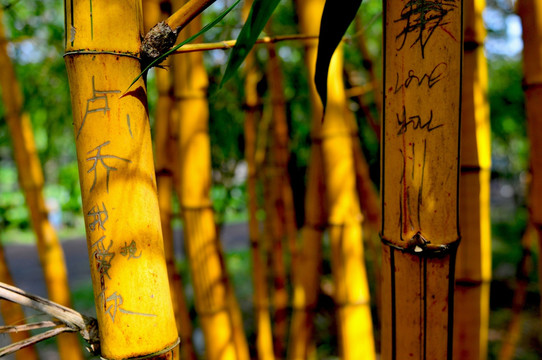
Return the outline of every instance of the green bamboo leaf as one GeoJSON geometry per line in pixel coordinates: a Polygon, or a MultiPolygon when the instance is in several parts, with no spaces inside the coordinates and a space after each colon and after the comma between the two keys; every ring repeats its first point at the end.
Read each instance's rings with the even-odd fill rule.
{"type": "Polygon", "coordinates": [[[240,66],[254,45],[267,22],[280,1],[281,0],[254,0],[248,17],[237,39],[236,43],[231,52],[228,61],[225,72],[220,85],[221,86],[229,80],[240,66]]]}
{"type": "Polygon", "coordinates": [[[354,19],[363,0],[344,0],[340,1],[334,0],[326,0],[323,11],[320,28],[315,75],[314,81],[325,110],[327,99],[327,83],[330,60],[334,52],[341,41],[348,27],[354,19]]]}
{"type": "Polygon", "coordinates": [[[238,5],[241,0],[236,0],[232,5],[222,12],[219,16],[202,28],[199,32],[185,40],[180,43],[161,55],[149,64],[132,82],[124,93],[125,94],[135,83],[140,78],[150,69],[160,63],[161,61],[184,45],[192,41],[215,26],[217,24],[232,10],[238,5]]]}

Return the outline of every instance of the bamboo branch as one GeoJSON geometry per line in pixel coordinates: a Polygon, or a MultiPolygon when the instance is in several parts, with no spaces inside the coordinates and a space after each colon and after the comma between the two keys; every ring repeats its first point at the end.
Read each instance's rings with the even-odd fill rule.
{"type": "Polygon", "coordinates": [[[165,23],[178,34],[184,27],[198,15],[213,3],[216,1],[214,0],[191,0],[186,3],[178,10],[167,19],[166,18],[165,23]]]}
{"type": "MultiPolygon", "coordinates": [[[[233,48],[236,44],[236,40],[226,40],[219,42],[211,43],[191,44],[187,44],[177,50],[173,54],[187,53],[192,52],[202,51],[217,50],[224,49],[224,50],[233,48]]],[[[318,40],[318,35],[293,34],[291,35],[287,35],[272,37],[268,37],[268,36],[261,38],[256,41],[256,44],[271,44],[283,41],[300,40],[318,40]]]]}
{"type": "MultiPolygon", "coordinates": [[[[59,334],[66,331],[78,332],[89,344],[89,351],[95,353],[99,351],[99,341],[97,323],[95,319],[84,315],[72,309],[63,306],[46,299],[26,292],[18,288],[0,282],[0,298],[29,307],[47,314],[63,323],[68,328],[61,327],[55,329],[64,329],[61,331],[57,331],[53,334],[54,329],[49,331],[52,335],[47,337],[39,338],[33,337],[14,344],[25,343],[31,340],[31,342],[23,346],[23,347],[59,334]]],[[[57,323],[50,322],[54,325],[57,323]]]]}

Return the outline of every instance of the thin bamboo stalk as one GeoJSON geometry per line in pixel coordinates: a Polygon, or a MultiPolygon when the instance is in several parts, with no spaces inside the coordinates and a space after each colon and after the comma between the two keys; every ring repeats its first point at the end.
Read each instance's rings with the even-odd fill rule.
{"type": "MultiPolygon", "coordinates": [[[[304,269],[294,272],[292,280],[293,285],[292,310],[287,356],[288,360],[301,360],[312,359],[316,357],[314,337],[314,324],[313,319],[317,306],[320,283],[322,252],[322,238],[327,222],[327,207],[325,193],[322,147],[321,136],[321,120],[322,106],[320,102],[313,81],[309,85],[312,114],[311,123],[311,136],[313,140],[311,144],[305,200],[305,217],[297,252],[298,269],[304,269]]],[[[300,33],[313,34],[318,33],[318,24],[312,20],[322,13],[322,4],[317,1],[296,1],[296,11],[299,18],[300,33]]],[[[317,49],[317,42],[305,42],[305,63],[310,77],[314,75],[317,49]]]]}
{"type": "MultiPolygon", "coordinates": [[[[173,305],[177,327],[182,344],[180,352],[182,360],[193,360],[197,359],[192,339],[193,328],[186,300],[183,284],[176,265],[172,220],[173,216],[172,209],[174,182],[174,173],[177,167],[176,163],[177,129],[174,123],[173,70],[173,63],[169,57],[164,63],[165,70],[156,68],[156,83],[158,95],[155,117],[155,161],[158,197],[165,254],[173,305]]],[[[163,1],[147,0],[142,3],[145,23],[145,28],[149,28],[154,24],[169,15],[167,9],[171,10],[171,3],[167,1],[168,7],[163,1]]]]}
{"type": "MultiPolygon", "coordinates": [[[[6,112],[6,120],[11,135],[19,177],[19,184],[23,191],[30,214],[32,224],[36,237],[39,258],[43,270],[47,290],[50,298],[61,305],[71,306],[71,301],[64,255],[55,230],[48,218],[48,212],[43,195],[44,179],[36,148],[29,115],[22,110],[23,99],[7,49],[7,42],[3,26],[0,22],[0,64],[2,71],[0,71],[0,82],[2,89],[2,99],[6,112]]],[[[76,334],[62,334],[57,337],[61,359],[82,359],[83,355],[76,334]]],[[[4,12],[0,10],[0,20],[4,12]]]]}
{"type": "MultiPolygon", "coordinates": [[[[342,72],[342,49],[340,45],[331,62],[328,81],[328,106],[322,122],[322,109],[320,104],[313,108],[317,121],[322,123],[319,134],[313,141],[321,142],[323,168],[328,214],[327,218],[332,254],[332,264],[334,283],[334,299],[337,306],[336,312],[338,317],[340,354],[345,359],[371,359],[375,357],[372,324],[370,312],[369,293],[363,260],[363,252],[361,224],[362,217],[359,206],[359,200],[356,190],[352,138],[352,125],[345,113],[345,96],[342,72]]],[[[315,30],[309,23],[316,17],[321,16],[324,2],[318,1],[304,1],[298,3],[300,11],[300,25],[310,33],[315,30]]],[[[308,76],[314,77],[312,64],[308,76]]],[[[313,104],[317,102],[315,97],[313,104]]]]}
{"type": "Polygon", "coordinates": [[[272,207],[270,215],[272,219],[271,229],[273,248],[271,255],[278,275],[275,284],[280,287],[275,289],[276,297],[274,319],[274,350],[276,358],[284,358],[286,347],[286,339],[288,328],[288,314],[289,296],[286,286],[288,279],[284,256],[283,243],[286,239],[291,257],[291,271],[295,273],[297,228],[295,222],[295,212],[293,202],[293,196],[288,171],[289,152],[288,145],[289,138],[284,95],[282,75],[279,62],[274,44],[269,44],[268,49],[269,56],[267,73],[270,90],[271,109],[272,115],[270,148],[268,154],[269,160],[267,181],[270,188],[270,202],[272,207]]]}
{"type": "MultiPolygon", "coordinates": [[[[258,360],[274,360],[271,320],[269,310],[270,303],[267,288],[267,250],[259,230],[259,222],[256,215],[258,210],[257,188],[258,176],[256,164],[256,147],[257,119],[261,116],[260,105],[261,100],[258,95],[257,86],[260,76],[257,69],[253,51],[245,59],[245,120],[244,124],[245,156],[248,168],[247,185],[249,217],[249,235],[251,246],[251,256],[252,262],[254,295],[253,296],[256,328],[256,349],[258,360]]],[[[244,19],[247,17],[252,1],[246,1],[243,8],[244,19]]]]}
{"type": "Polygon", "coordinates": [[[487,67],[482,45],[484,40],[485,32],[482,17],[482,12],[485,6],[485,0],[475,0],[465,5],[464,56],[461,140],[460,206],[459,210],[462,241],[457,254],[455,300],[462,307],[456,307],[454,317],[454,359],[486,359],[489,322],[489,289],[491,277],[490,177],[491,165],[489,106],[487,99],[487,67]]]}
{"type": "MultiPolygon", "coordinates": [[[[224,41],[212,43],[190,44],[183,45],[183,46],[174,52],[174,54],[193,52],[215,50],[225,50],[230,49],[234,47],[237,41],[235,40],[224,40],[224,41]]],[[[318,40],[318,35],[294,34],[289,35],[273,36],[274,37],[266,36],[258,39],[255,43],[258,44],[273,44],[278,42],[287,41],[293,41],[298,40],[306,42],[318,40]]]]}
{"type": "Polygon", "coordinates": [[[334,299],[337,307],[340,353],[344,359],[374,358],[375,354],[368,285],[364,261],[361,224],[362,218],[356,186],[353,147],[352,142],[358,140],[352,133],[351,118],[344,113],[346,101],[342,76],[342,53],[340,45],[330,63],[328,86],[328,101],[322,127],[322,146],[324,165],[324,174],[326,186],[326,196],[329,209],[328,224],[332,255],[332,267],[335,286],[334,299]]]}
{"type": "Polygon", "coordinates": [[[514,295],[512,302],[512,314],[505,335],[502,339],[502,344],[498,356],[498,360],[510,360],[514,359],[515,354],[518,342],[521,337],[522,317],[526,315],[522,312],[525,306],[528,284],[529,286],[529,275],[533,268],[532,249],[533,244],[538,236],[535,229],[532,224],[528,224],[522,238],[522,257],[517,267],[514,295]]]}
{"type": "MultiPolygon", "coordinates": [[[[190,265],[196,303],[196,307],[205,337],[206,347],[206,359],[249,359],[248,350],[239,308],[226,272],[222,251],[217,234],[211,200],[209,196],[211,175],[210,150],[208,127],[209,115],[207,93],[208,78],[204,67],[202,53],[192,53],[174,57],[175,79],[175,94],[179,128],[178,154],[179,158],[179,177],[178,190],[184,222],[185,244],[190,265]]],[[[197,17],[182,34],[187,36],[199,30],[201,18],[197,17]]]]}
{"type": "Polygon", "coordinates": [[[141,1],[93,2],[91,9],[87,1],[65,1],[67,32],[65,55],[74,117],[74,127],[89,257],[100,334],[101,356],[108,359],[147,357],[153,359],[173,357],[179,341],[172,304],[164,252],[155,177],[145,86],[142,80],[138,81],[130,92],[121,97],[121,92],[141,71],[141,64],[138,56],[142,29],[141,1]]]}
{"type": "Polygon", "coordinates": [[[462,31],[462,0],[445,2],[433,7],[434,2],[407,3],[396,0],[387,0],[383,11],[385,15],[384,96],[384,111],[382,133],[382,162],[381,191],[383,214],[381,236],[383,242],[382,321],[382,359],[424,358],[437,359],[451,359],[453,347],[453,313],[455,256],[459,238],[458,210],[459,140],[461,99],[462,31]]]}
{"type": "MultiPolygon", "coordinates": [[[[21,325],[25,323],[25,315],[22,308],[19,304],[7,301],[0,301],[0,311],[4,320],[4,324],[9,325],[21,325]]],[[[0,242],[0,281],[9,285],[13,285],[13,280],[11,274],[7,265],[3,246],[0,242]]],[[[38,358],[36,350],[34,346],[28,346],[18,351],[15,356],[16,360],[33,360],[38,358]]],[[[28,330],[24,331],[12,332],[9,334],[12,342],[15,343],[29,338],[30,334],[28,330]]]]}
{"type": "MultiPolygon", "coordinates": [[[[542,247],[542,202],[542,158],[536,155],[542,147],[542,110],[539,105],[542,97],[542,5],[538,2],[529,0],[518,1],[517,9],[522,22],[523,31],[524,53],[523,59],[524,81],[524,88],[526,107],[529,140],[530,144],[530,171],[531,179],[528,198],[528,203],[530,214],[530,221],[536,229],[539,236],[538,242],[541,249],[542,247]]],[[[539,265],[539,273],[542,274],[542,262],[539,265]]]]}
{"type": "Polygon", "coordinates": [[[287,288],[287,272],[285,264],[283,243],[284,225],[279,216],[279,210],[275,204],[280,201],[280,186],[277,186],[277,179],[274,169],[269,160],[271,148],[267,148],[267,152],[266,161],[263,165],[263,183],[264,209],[266,215],[264,225],[265,236],[264,240],[268,245],[267,258],[272,280],[271,292],[272,296],[271,298],[273,311],[273,351],[276,358],[282,358],[284,342],[283,336],[286,329],[287,323],[289,295],[287,288]]]}

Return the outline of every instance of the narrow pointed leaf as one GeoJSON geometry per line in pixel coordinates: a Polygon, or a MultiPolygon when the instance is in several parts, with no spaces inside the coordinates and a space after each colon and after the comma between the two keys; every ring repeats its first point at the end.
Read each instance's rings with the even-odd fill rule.
{"type": "Polygon", "coordinates": [[[321,20],[318,49],[317,53],[316,70],[314,81],[325,110],[327,99],[327,80],[330,61],[333,54],[349,26],[354,19],[363,0],[345,0],[341,1],[331,0],[327,0],[324,7],[321,20]]]}
{"type": "Polygon", "coordinates": [[[225,10],[216,18],[205,26],[197,33],[173,47],[168,51],[163,54],[157,58],[144,68],[140,74],[135,78],[124,93],[125,94],[135,83],[142,76],[150,69],[158,64],[163,61],[166,57],[170,55],[184,45],[192,41],[201,35],[209,30],[217,24],[230,12],[231,12],[240,1],[241,0],[236,0],[232,5],[225,10]]]}
{"type": "Polygon", "coordinates": [[[224,75],[220,85],[221,86],[229,80],[240,66],[256,42],[259,35],[268,21],[271,15],[281,0],[255,0],[252,6],[248,17],[238,37],[235,45],[230,54],[224,75]]]}

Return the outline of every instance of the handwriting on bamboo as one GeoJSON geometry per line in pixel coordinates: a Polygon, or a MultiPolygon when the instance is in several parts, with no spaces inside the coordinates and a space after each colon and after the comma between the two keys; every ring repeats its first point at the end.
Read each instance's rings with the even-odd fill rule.
{"type": "Polygon", "coordinates": [[[107,141],[102,144],[87,153],[90,154],[96,152],[95,156],[90,157],[85,160],[89,161],[93,161],[93,164],[87,173],[93,172],[94,174],[93,184],[91,186],[90,191],[94,190],[97,180],[97,168],[100,163],[106,171],[106,189],[109,193],[109,179],[111,171],[117,171],[117,168],[106,164],[105,160],[108,159],[118,160],[126,162],[131,163],[131,160],[122,158],[114,155],[105,155],[101,153],[102,148],[110,144],[110,141],[107,141]]]}
{"type": "Polygon", "coordinates": [[[113,240],[110,240],[109,244],[106,249],[104,244],[104,240],[106,236],[103,236],[97,240],[90,248],[94,250],[92,255],[96,260],[98,270],[102,279],[104,275],[111,279],[111,278],[108,272],[111,267],[111,262],[115,255],[115,253],[110,251],[113,244],[113,240]]]}
{"type": "Polygon", "coordinates": [[[440,28],[453,37],[444,27],[448,24],[446,18],[450,12],[457,8],[454,0],[411,0],[406,2],[401,12],[400,18],[395,20],[396,24],[400,22],[404,24],[402,29],[396,36],[396,42],[399,43],[397,49],[399,51],[404,47],[410,35],[414,36],[410,46],[413,47],[419,44],[422,57],[424,59],[425,52],[425,48],[437,28],[440,28]]]}
{"type": "Polygon", "coordinates": [[[408,89],[411,85],[421,87],[426,84],[428,89],[430,89],[439,82],[441,81],[447,68],[447,63],[441,62],[434,67],[430,73],[426,73],[420,76],[420,74],[416,74],[415,70],[409,70],[407,77],[404,81],[399,81],[400,76],[398,72],[396,74],[396,80],[394,88],[394,94],[396,94],[402,89],[408,89]]]}
{"type": "Polygon", "coordinates": [[[107,209],[104,203],[102,201],[102,209],[100,209],[99,205],[97,205],[93,206],[91,210],[87,213],[87,216],[92,218],[92,222],[89,223],[89,228],[91,231],[95,231],[97,229],[101,228],[102,230],[106,230],[104,226],[105,223],[108,219],[108,214],[107,209]]]}
{"type": "Polygon", "coordinates": [[[98,296],[101,302],[106,314],[110,316],[111,319],[114,323],[117,316],[117,312],[118,312],[130,315],[134,315],[150,317],[155,317],[158,315],[138,312],[127,310],[123,308],[124,300],[121,294],[117,293],[117,291],[106,297],[105,292],[108,288],[104,288],[98,296]]]}
{"type": "Polygon", "coordinates": [[[96,90],[95,85],[95,79],[93,75],[92,80],[92,97],[87,100],[85,113],[83,119],[76,135],[76,139],[78,139],[84,126],[86,121],[89,114],[97,113],[101,112],[105,115],[110,109],[109,105],[109,101],[107,95],[110,94],[120,93],[120,90],[96,90]]]}
{"type": "Polygon", "coordinates": [[[407,117],[406,112],[405,106],[403,106],[403,110],[402,114],[396,114],[398,124],[400,128],[396,135],[404,135],[410,127],[413,130],[426,130],[427,132],[431,132],[443,126],[445,124],[432,125],[433,117],[433,112],[431,109],[429,117],[425,122],[420,115],[415,115],[407,117]]]}
{"type": "Polygon", "coordinates": [[[128,256],[128,260],[132,258],[137,258],[141,257],[142,252],[141,250],[137,256],[136,254],[138,250],[137,245],[134,239],[132,241],[128,246],[125,241],[125,246],[121,247],[121,248],[120,252],[122,256],[128,256]]]}

